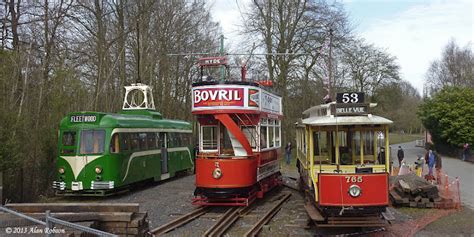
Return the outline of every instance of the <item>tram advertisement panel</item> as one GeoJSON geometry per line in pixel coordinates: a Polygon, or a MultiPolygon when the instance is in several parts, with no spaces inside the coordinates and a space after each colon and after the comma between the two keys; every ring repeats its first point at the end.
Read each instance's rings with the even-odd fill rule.
{"type": "Polygon", "coordinates": [[[238,109],[260,111],[270,114],[282,115],[282,111],[281,98],[270,93],[260,88],[252,86],[244,86],[234,85],[230,86],[224,85],[207,85],[203,86],[193,87],[192,97],[193,101],[193,111],[202,111],[220,109],[218,110],[233,109],[233,110],[238,109]]]}
{"type": "Polygon", "coordinates": [[[194,107],[220,106],[244,106],[244,88],[205,88],[201,89],[197,89],[193,90],[193,99],[194,107]]]}

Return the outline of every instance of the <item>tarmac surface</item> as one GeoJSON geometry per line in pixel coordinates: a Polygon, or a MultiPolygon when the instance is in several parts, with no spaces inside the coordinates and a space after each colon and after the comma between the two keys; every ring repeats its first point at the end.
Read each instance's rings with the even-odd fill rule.
{"type": "MultiPolygon", "coordinates": [[[[474,163],[460,160],[462,159],[442,156],[442,170],[452,178],[458,177],[460,181],[460,185],[461,201],[464,206],[474,210],[474,163]]],[[[426,152],[424,148],[420,147],[415,147],[415,142],[408,142],[410,143],[405,143],[394,145],[391,146],[391,156],[393,160],[393,166],[398,167],[397,153],[398,147],[400,145],[404,151],[405,155],[405,160],[409,165],[413,164],[417,160],[418,156],[423,156],[426,152]]],[[[424,168],[426,169],[429,167],[425,166],[424,168]]]]}

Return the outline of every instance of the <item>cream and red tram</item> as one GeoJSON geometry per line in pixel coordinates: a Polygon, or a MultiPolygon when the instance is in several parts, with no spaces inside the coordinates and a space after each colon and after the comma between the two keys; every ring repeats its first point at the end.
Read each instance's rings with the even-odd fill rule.
{"type": "Polygon", "coordinates": [[[377,105],[372,103],[363,103],[363,93],[338,93],[336,102],[315,106],[303,112],[307,117],[298,122],[296,131],[298,166],[302,183],[311,205],[305,205],[309,215],[316,223],[322,226],[377,226],[385,224],[382,215],[389,203],[388,185],[389,171],[389,125],[393,122],[385,118],[371,114],[369,110],[377,105]]]}
{"type": "MultiPolygon", "coordinates": [[[[195,182],[196,186],[194,194],[193,205],[221,205],[244,206],[248,205],[257,198],[263,197],[266,192],[281,183],[281,176],[279,168],[279,158],[281,143],[281,130],[282,108],[281,97],[268,91],[258,83],[245,80],[245,70],[242,70],[242,81],[201,81],[194,83],[192,88],[193,100],[192,112],[196,117],[198,123],[199,139],[197,156],[195,162],[196,173],[195,182]]],[[[218,59],[208,60],[218,65],[218,59]]],[[[226,65],[225,59],[222,64],[226,65]]]]}

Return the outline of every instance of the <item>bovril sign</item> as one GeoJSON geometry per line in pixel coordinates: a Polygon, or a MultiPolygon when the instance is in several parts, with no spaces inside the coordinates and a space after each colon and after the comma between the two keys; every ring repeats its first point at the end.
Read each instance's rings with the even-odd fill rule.
{"type": "Polygon", "coordinates": [[[223,106],[244,106],[244,88],[194,88],[193,91],[193,103],[194,107],[223,106]]]}

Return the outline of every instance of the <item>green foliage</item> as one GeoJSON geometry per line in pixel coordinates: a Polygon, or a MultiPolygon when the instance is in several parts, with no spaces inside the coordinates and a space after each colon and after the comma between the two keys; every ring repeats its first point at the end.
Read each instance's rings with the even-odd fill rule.
{"type": "Polygon", "coordinates": [[[417,91],[406,81],[389,83],[388,85],[384,85],[377,89],[371,99],[371,102],[378,103],[378,106],[374,108],[374,114],[386,117],[395,122],[391,127],[391,131],[403,131],[406,133],[421,133],[421,123],[416,114],[417,108],[421,101],[421,99],[417,91]]]}
{"type": "Polygon", "coordinates": [[[423,124],[431,134],[435,144],[440,145],[444,144],[452,146],[459,146],[462,144],[467,142],[471,144],[474,143],[474,89],[463,87],[446,87],[437,93],[431,98],[426,99],[420,107],[418,114],[423,124]]]}

